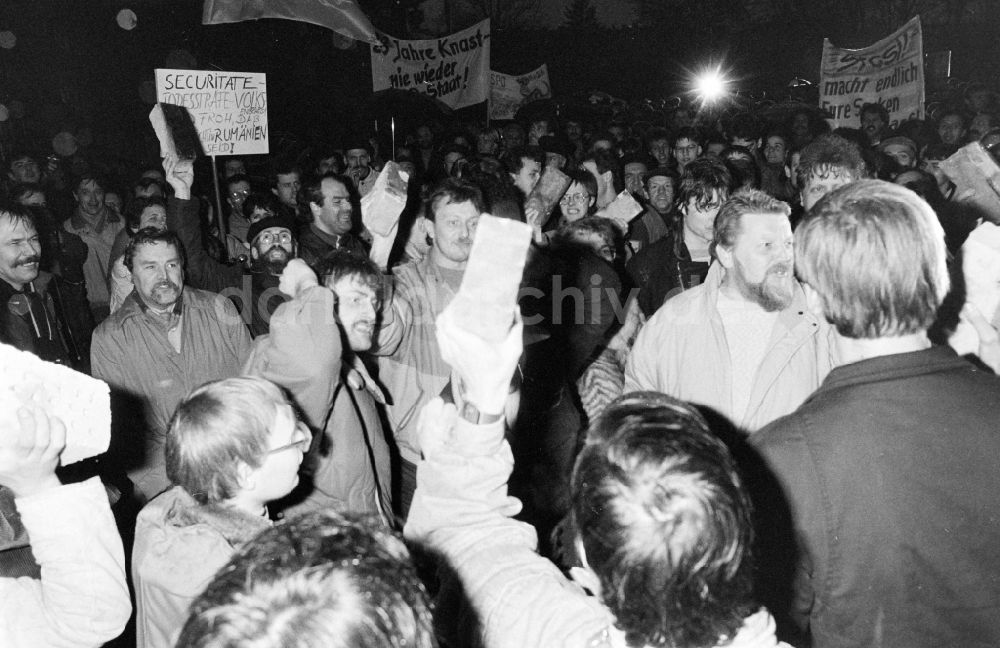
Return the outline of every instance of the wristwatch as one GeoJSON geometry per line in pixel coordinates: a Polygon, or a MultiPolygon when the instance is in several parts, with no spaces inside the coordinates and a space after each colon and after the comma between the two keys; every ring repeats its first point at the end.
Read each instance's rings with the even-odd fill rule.
{"type": "Polygon", "coordinates": [[[504,417],[502,413],[496,414],[487,414],[480,412],[476,406],[467,401],[462,406],[459,413],[464,420],[477,425],[483,425],[495,423],[504,417]]]}

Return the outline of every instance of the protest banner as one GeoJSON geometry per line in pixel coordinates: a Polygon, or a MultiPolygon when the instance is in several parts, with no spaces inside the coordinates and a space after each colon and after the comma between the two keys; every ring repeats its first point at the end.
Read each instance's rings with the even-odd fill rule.
{"type": "Polygon", "coordinates": [[[185,107],[190,113],[207,156],[224,155],[267,154],[269,150],[267,110],[266,79],[265,73],[253,73],[165,69],[155,69],[157,102],[185,107]]]}
{"type": "Polygon", "coordinates": [[[832,115],[831,127],[860,127],[860,108],[866,103],[880,103],[890,114],[890,128],[896,129],[901,121],[912,118],[923,118],[925,94],[921,22],[918,15],[890,36],[866,48],[854,50],[837,48],[828,39],[824,39],[820,87],[820,107],[832,115]]]}
{"type": "Polygon", "coordinates": [[[489,89],[490,25],[488,19],[460,32],[431,40],[403,40],[380,34],[381,45],[371,47],[373,92],[389,89],[411,90],[428,95],[455,109],[487,101],[489,89]]]}
{"type": "Polygon", "coordinates": [[[535,70],[521,75],[509,75],[494,71],[490,71],[490,105],[489,116],[491,120],[506,120],[514,118],[519,108],[525,104],[538,99],[548,98],[552,96],[547,66],[545,63],[535,70]]]}

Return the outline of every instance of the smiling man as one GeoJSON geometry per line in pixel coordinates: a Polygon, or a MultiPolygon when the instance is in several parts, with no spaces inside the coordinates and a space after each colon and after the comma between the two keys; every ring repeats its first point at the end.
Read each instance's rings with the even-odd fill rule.
{"type": "Polygon", "coordinates": [[[93,375],[105,381],[122,397],[120,404],[130,410],[117,413],[114,421],[133,424],[115,431],[116,446],[139,454],[119,457],[140,494],[149,499],[169,486],[164,467],[164,445],[168,424],[176,406],[194,388],[208,381],[237,375],[250,345],[250,337],[232,302],[216,294],[184,286],[183,246],[175,233],[147,227],[136,233],[126,250],[124,261],[132,276],[134,289],[122,306],[95,330],[91,347],[93,375]],[[146,423],[145,429],[134,424],[144,416],[146,423]]]}
{"type": "Polygon", "coordinates": [[[0,206],[0,310],[0,341],[36,355],[45,360],[69,365],[71,356],[64,341],[66,328],[54,298],[48,289],[53,276],[40,270],[41,246],[32,211],[18,204],[4,207],[0,206]]]}
{"type": "Polygon", "coordinates": [[[306,477],[290,499],[284,515],[289,516],[307,512],[334,509],[374,515],[389,525],[392,519],[391,492],[391,454],[382,424],[384,395],[358,357],[371,348],[381,303],[382,277],[378,267],[369,258],[338,250],[318,264],[319,281],[301,259],[289,262],[284,281],[291,275],[300,276],[295,289],[296,297],[283,308],[294,311],[309,300],[319,305],[320,316],[303,308],[296,334],[292,336],[280,324],[261,345],[280,344],[289,370],[276,373],[273,362],[266,367],[269,377],[288,387],[309,417],[320,422],[320,430],[304,461],[306,477]],[[324,286],[314,290],[321,280],[324,286]]]}
{"type": "Polygon", "coordinates": [[[112,248],[119,232],[124,226],[124,220],[105,205],[105,181],[97,175],[87,173],[81,176],[76,182],[73,189],[73,195],[77,203],[74,213],[65,223],[65,229],[81,238],[88,247],[89,253],[83,268],[87,289],[87,296],[96,322],[108,316],[110,300],[107,284],[107,279],[112,261],[112,248]]]}
{"type": "Polygon", "coordinates": [[[625,392],[645,390],[658,391],[714,409],[748,433],[795,409],[819,385],[831,366],[827,324],[807,310],[802,291],[794,277],[793,244],[788,205],[754,189],[737,193],[724,203],[716,218],[711,253],[715,260],[703,283],[672,298],[658,310],[640,332],[626,366],[625,392]]]}
{"type": "Polygon", "coordinates": [[[363,256],[367,256],[367,251],[361,240],[351,233],[354,225],[353,214],[353,194],[350,180],[343,176],[329,173],[323,176],[308,179],[301,192],[301,201],[312,217],[312,221],[300,233],[300,255],[309,265],[314,265],[328,254],[336,250],[345,250],[363,256]]]}

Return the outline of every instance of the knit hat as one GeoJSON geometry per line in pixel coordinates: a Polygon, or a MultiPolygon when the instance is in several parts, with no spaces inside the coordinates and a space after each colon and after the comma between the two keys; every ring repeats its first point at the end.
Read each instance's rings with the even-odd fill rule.
{"type": "Polygon", "coordinates": [[[294,237],[296,233],[296,225],[291,219],[280,216],[268,216],[250,225],[247,234],[247,242],[252,245],[257,236],[262,232],[268,229],[275,228],[283,228],[289,230],[294,237]]]}

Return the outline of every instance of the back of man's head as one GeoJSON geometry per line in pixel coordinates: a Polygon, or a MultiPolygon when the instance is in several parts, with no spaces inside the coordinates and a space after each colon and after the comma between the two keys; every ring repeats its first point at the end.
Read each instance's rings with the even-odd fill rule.
{"type": "Polygon", "coordinates": [[[747,615],[753,612],[750,595],[751,506],[728,450],[691,406],[661,394],[645,392],[626,395],[610,405],[592,424],[572,475],[572,516],[588,564],[600,581],[602,602],[612,611],[630,646],[714,646],[724,636],[733,637],[747,615]]]}
{"type": "Polygon", "coordinates": [[[921,333],[931,326],[950,285],[946,264],[946,251],[942,227],[930,206],[915,193],[901,186],[879,180],[862,180],[832,191],[819,202],[797,229],[795,235],[796,267],[801,280],[818,294],[825,318],[845,337],[873,339],[921,333]]]}
{"type": "Polygon", "coordinates": [[[436,645],[426,593],[418,579],[403,541],[372,519],[362,516],[328,511],[307,514],[266,530],[241,548],[191,606],[191,614],[176,644],[178,648],[232,648],[251,646],[258,648],[431,648],[436,645]]]}

